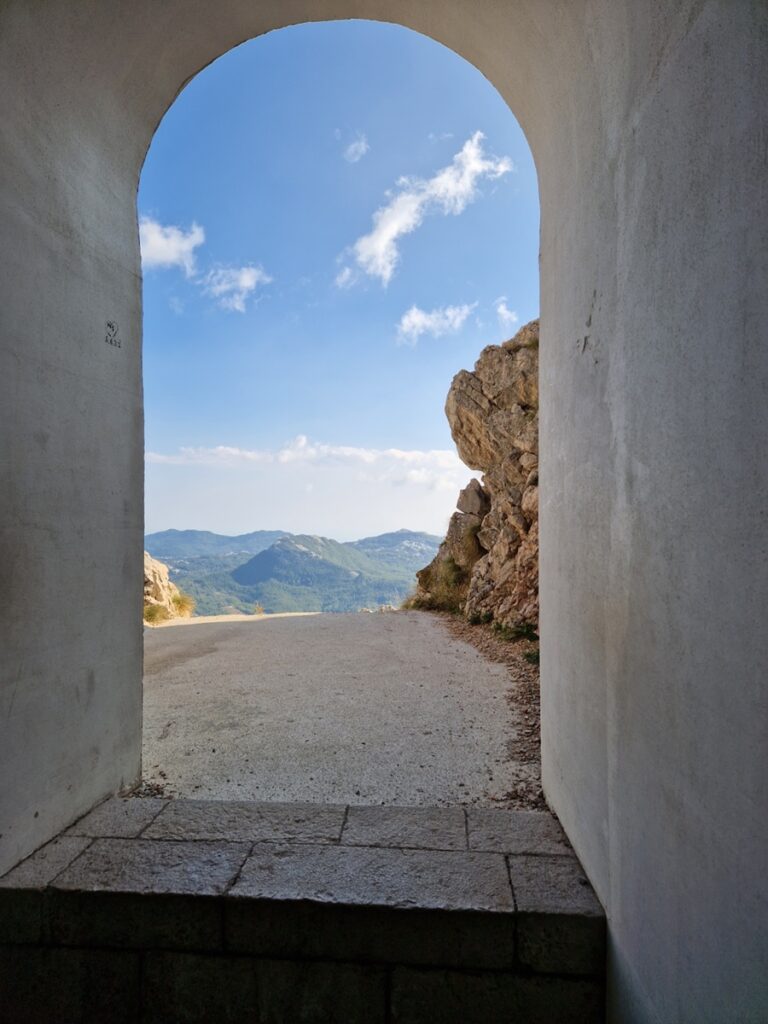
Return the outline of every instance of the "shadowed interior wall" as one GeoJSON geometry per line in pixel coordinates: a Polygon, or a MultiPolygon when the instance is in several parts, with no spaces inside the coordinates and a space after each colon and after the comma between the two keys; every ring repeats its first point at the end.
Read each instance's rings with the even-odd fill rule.
{"type": "Polygon", "coordinates": [[[138,777],[140,760],[142,499],[141,291],[135,200],[141,164],[157,123],[185,81],[229,48],[264,31],[300,21],[361,17],[397,22],[432,36],[475,64],[505,97],[529,138],[538,170],[541,202],[541,562],[543,762],[545,788],[609,914],[611,1014],[615,1022],[764,1020],[768,947],[765,928],[766,639],[757,615],[766,605],[766,282],[768,10],[762,0],[223,0],[6,1],[0,5],[0,245],[0,390],[2,546],[1,871],[106,795],[138,777]]]}

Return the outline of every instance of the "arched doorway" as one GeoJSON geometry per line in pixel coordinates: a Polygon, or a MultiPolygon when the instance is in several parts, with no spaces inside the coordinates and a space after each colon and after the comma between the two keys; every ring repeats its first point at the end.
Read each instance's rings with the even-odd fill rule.
{"type": "Polygon", "coordinates": [[[236,631],[232,622],[199,622],[197,615],[351,612],[401,604],[416,585],[415,572],[433,560],[471,471],[457,455],[444,409],[451,379],[538,314],[538,198],[535,171],[522,131],[483,75],[449,49],[400,26],[361,21],[293,25],[240,46],[204,69],[184,90],[160,123],[142,171],[138,200],[142,244],[147,551],[170,567],[171,579],[197,602],[195,624],[203,627],[214,660],[195,659],[194,666],[168,654],[184,650],[179,630],[145,631],[144,780],[156,791],[208,799],[227,792],[241,799],[438,804],[541,805],[536,670],[518,655],[536,704],[530,751],[509,753],[521,709],[510,677],[508,699],[468,664],[450,674],[466,691],[444,693],[439,648],[433,646],[428,683],[414,616],[409,627],[392,616],[378,643],[376,623],[249,621],[238,628],[252,655],[229,662],[236,631]],[[282,664],[306,630],[318,629],[308,679],[303,654],[297,664],[282,664]],[[260,661],[272,636],[297,636],[260,661]],[[331,641],[329,631],[349,629],[358,642],[331,641]],[[398,661],[397,690],[385,663],[398,661]]]}
{"type": "Polygon", "coordinates": [[[547,791],[609,912],[614,946],[614,979],[628,1018],[756,1019],[766,945],[753,909],[761,891],[763,835],[752,827],[762,794],[764,644],[753,615],[766,593],[754,563],[764,488],[765,362],[754,340],[766,318],[761,228],[766,199],[760,159],[737,159],[763,137],[765,5],[754,0],[733,7],[694,0],[676,5],[491,3],[300,0],[282,5],[166,3],[31,5],[18,1],[3,7],[3,234],[8,258],[0,298],[4,321],[2,426],[10,441],[3,490],[8,508],[5,697],[3,864],[13,863],[99,798],[137,776],[140,727],[140,637],[141,465],[140,282],[134,200],[140,167],[155,126],[186,79],[239,42],[292,22],[350,17],[385,18],[430,35],[474,63],[507,100],[527,134],[538,168],[541,201],[542,425],[542,564],[544,773],[547,791]],[[717,588],[732,596],[719,607],[719,631],[711,629],[711,598],[717,588]],[[745,529],[724,535],[720,525],[734,515],[745,529]],[[721,881],[731,871],[741,880],[732,894],[721,881]]]}

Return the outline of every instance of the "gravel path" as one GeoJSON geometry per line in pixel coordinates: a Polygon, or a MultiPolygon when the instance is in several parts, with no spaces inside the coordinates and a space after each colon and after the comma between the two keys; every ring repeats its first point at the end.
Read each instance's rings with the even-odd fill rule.
{"type": "Polygon", "coordinates": [[[262,618],[244,622],[190,623],[183,628],[145,631],[144,734],[144,777],[148,789],[159,786],[169,795],[204,798],[417,805],[527,805],[513,795],[537,786],[538,766],[517,754],[525,722],[513,699],[515,682],[506,664],[492,663],[472,645],[452,636],[442,618],[421,612],[262,618]]]}

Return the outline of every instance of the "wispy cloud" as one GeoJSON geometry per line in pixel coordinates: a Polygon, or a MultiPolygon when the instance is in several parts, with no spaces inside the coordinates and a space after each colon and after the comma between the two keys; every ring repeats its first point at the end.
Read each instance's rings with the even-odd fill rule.
{"type": "MultiPolygon", "coordinates": [[[[250,264],[239,266],[216,266],[203,273],[197,273],[196,250],[205,242],[205,230],[194,221],[188,230],[172,225],[164,225],[148,216],[142,216],[139,223],[142,264],[144,269],[159,268],[180,268],[191,281],[207,295],[212,297],[223,310],[245,313],[247,299],[259,285],[268,284],[273,280],[261,266],[250,264]]],[[[170,300],[172,310],[177,313],[183,312],[183,303],[176,296],[170,300]]]]}
{"type": "Polygon", "coordinates": [[[343,153],[344,159],[350,163],[357,163],[369,151],[370,147],[367,138],[365,134],[360,133],[356,139],[346,147],[343,153]]]}
{"type": "Polygon", "coordinates": [[[226,310],[244,313],[247,299],[259,285],[271,283],[272,279],[260,266],[247,265],[240,267],[218,267],[208,271],[200,281],[205,293],[215,298],[219,306],[226,310]]]}
{"type": "Polygon", "coordinates": [[[494,305],[499,322],[504,328],[510,328],[517,324],[519,320],[518,314],[507,306],[507,296],[501,296],[495,301],[494,305]]]}
{"type": "Polygon", "coordinates": [[[388,482],[398,486],[409,483],[432,488],[454,488],[467,474],[467,468],[454,451],[437,449],[427,450],[390,448],[384,449],[343,445],[335,445],[313,441],[304,435],[299,435],[278,449],[250,449],[224,445],[209,447],[183,447],[173,454],[146,452],[146,462],[158,465],[245,467],[249,465],[269,465],[287,468],[308,463],[315,467],[358,467],[358,480],[379,483],[388,482]]]}
{"type": "Polygon", "coordinates": [[[341,269],[336,276],[335,281],[336,286],[341,289],[345,289],[351,287],[355,282],[356,276],[353,270],[348,266],[341,269]]]}
{"type": "Polygon", "coordinates": [[[479,182],[483,179],[496,179],[515,169],[508,157],[498,158],[486,155],[483,148],[484,133],[477,131],[467,140],[450,164],[428,179],[404,177],[397,182],[398,191],[373,214],[373,228],[369,233],[358,238],[350,250],[351,258],[363,272],[387,285],[391,279],[400,260],[398,244],[400,238],[416,230],[428,214],[435,213],[458,215],[479,196],[479,182]]]}
{"type": "Polygon", "coordinates": [[[422,334],[429,334],[436,337],[459,331],[472,311],[476,308],[477,303],[457,306],[448,306],[434,309],[428,312],[414,305],[403,314],[398,325],[398,337],[401,343],[415,345],[422,334]]]}
{"type": "Polygon", "coordinates": [[[173,225],[163,225],[148,216],[141,216],[139,224],[139,229],[142,264],[145,269],[178,267],[183,269],[187,277],[192,277],[195,272],[195,251],[205,240],[205,233],[203,228],[194,221],[188,231],[173,225]]]}
{"type": "Polygon", "coordinates": [[[146,478],[153,529],[196,524],[225,533],[243,533],[262,525],[278,524],[284,530],[348,539],[408,527],[443,535],[458,492],[474,474],[460,460],[454,450],[428,450],[366,447],[319,442],[300,435],[282,446],[252,449],[227,445],[181,449],[167,454],[147,452],[146,478]]]}

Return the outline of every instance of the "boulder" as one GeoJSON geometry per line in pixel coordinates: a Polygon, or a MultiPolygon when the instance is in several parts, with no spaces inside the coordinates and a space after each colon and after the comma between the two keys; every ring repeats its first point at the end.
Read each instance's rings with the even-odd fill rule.
{"type": "Polygon", "coordinates": [[[468,466],[483,473],[482,484],[473,478],[461,492],[444,542],[433,563],[420,572],[416,603],[441,607],[435,595],[446,592],[446,580],[455,579],[455,591],[450,599],[469,616],[488,616],[505,625],[538,621],[538,361],[539,321],[531,321],[506,343],[485,347],[472,371],[461,370],[454,378],[446,402],[446,414],[459,455],[468,466]]]}
{"type": "Polygon", "coordinates": [[[490,510],[490,497],[476,478],[473,478],[469,483],[459,494],[457,505],[457,509],[461,512],[478,516],[482,519],[490,510]]]}
{"type": "Polygon", "coordinates": [[[170,580],[168,566],[152,557],[145,550],[144,555],[144,618],[148,621],[155,622],[170,618],[186,617],[191,615],[194,605],[189,599],[184,597],[174,583],[170,580]]]}

